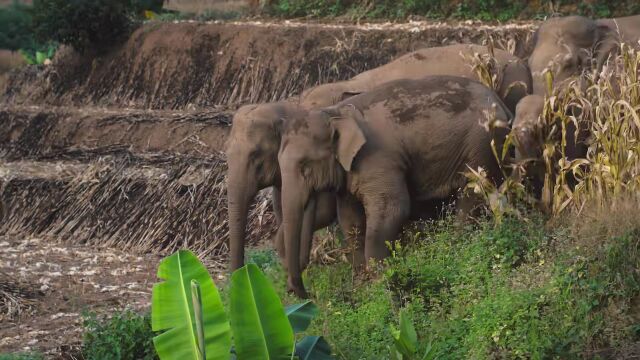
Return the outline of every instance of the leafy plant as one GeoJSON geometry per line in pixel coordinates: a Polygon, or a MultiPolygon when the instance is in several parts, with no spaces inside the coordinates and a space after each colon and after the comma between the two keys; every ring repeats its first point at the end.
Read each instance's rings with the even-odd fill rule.
{"type": "Polygon", "coordinates": [[[129,359],[134,360],[143,359],[148,360],[157,358],[152,343],[153,333],[150,326],[150,318],[149,314],[141,315],[131,310],[125,310],[116,313],[109,318],[100,318],[94,313],[88,313],[84,315],[84,334],[82,348],[83,357],[88,360],[99,359],[129,359]]]}
{"type": "Polygon", "coordinates": [[[167,281],[154,284],[152,302],[152,327],[154,331],[166,331],[154,338],[154,345],[160,357],[164,359],[177,359],[224,358],[231,345],[231,335],[229,326],[219,294],[207,270],[191,252],[185,251],[179,251],[173,255],[163,259],[158,268],[158,277],[167,281]],[[194,301],[192,301],[192,281],[199,285],[201,295],[200,304],[196,305],[202,308],[202,319],[196,319],[194,313],[194,301]],[[205,335],[206,353],[201,353],[198,340],[196,324],[199,320],[205,335]]]}
{"type": "Polygon", "coordinates": [[[70,45],[81,52],[89,48],[104,49],[116,44],[127,37],[134,27],[136,8],[130,0],[78,0],[74,1],[62,0],[33,0],[33,22],[36,38],[44,42],[53,41],[70,45]]]}
{"type": "Polygon", "coordinates": [[[229,321],[220,300],[217,290],[206,269],[190,251],[182,250],[162,260],[157,276],[167,281],[154,285],[152,305],[152,326],[155,331],[167,330],[153,340],[161,359],[227,359],[232,354],[240,359],[288,359],[295,355],[302,359],[331,359],[331,348],[322,337],[306,336],[296,344],[294,335],[306,330],[318,310],[316,306],[309,302],[283,308],[272,285],[255,264],[249,264],[235,271],[231,276],[229,321]],[[233,349],[229,338],[233,334],[233,349]]]}

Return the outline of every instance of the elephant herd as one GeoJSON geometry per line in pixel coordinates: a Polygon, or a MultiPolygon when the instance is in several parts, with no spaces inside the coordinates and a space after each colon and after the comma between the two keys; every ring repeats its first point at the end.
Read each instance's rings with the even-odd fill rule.
{"type": "MultiPolygon", "coordinates": [[[[301,274],[308,264],[313,232],[337,221],[349,243],[354,244],[353,267],[368,265],[369,259],[381,259],[390,254],[385,241],[396,239],[403,225],[412,219],[435,216],[439,205],[454,201],[458,216],[463,219],[472,213],[477,200],[462,193],[468,179],[462,174],[469,168],[483,168],[491,179],[498,183],[504,178],[491,147],[492,140],[498,144],[505,139],[510,129],[500,128],[490,133],[480,124],[489,112],[498,120],[511,126],[519,145],[515,152],[516,158],[538,156],[541,152],[534,139],[528,138],[542,111],[546,89],[543,72],[552,70],[556,87],[585,70],[602,67],[616,50],[620,40],[637,45],[640,38],[640,16],[612,19],[594,20],[578,16],[547,19],[535,33],[533,52],[526,62],[500,49],[491,51],[485,46],[464,44],[422,49],[402,56],[387,64],[360,74],[349,80],[317,86],[304,92],[297,98],[275,103],[245,105],[236,112],[226,149],[228,165],[228,200],[231,270],[241,267],[244,261],[245,230],[249,206],[259,190],[270,187],[278,229],[273,241],[288,275],[288,289],[301,297],[307,297],[301,274]],[[464,54],[487,54],[491,52],[501,74],[495,90],[481,84],[464,54]]],[[[581,139],[575,139],[574,148],[579,149],[581,139]]]]}

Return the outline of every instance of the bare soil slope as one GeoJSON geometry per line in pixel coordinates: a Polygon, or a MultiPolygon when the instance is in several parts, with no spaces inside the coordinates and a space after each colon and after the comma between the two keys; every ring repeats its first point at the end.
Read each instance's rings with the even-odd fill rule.
{"type": "Polygon", "coordinates": [[[533,31],[532,25],[515,25],[496,27],[467,24],[440,24],[416,23],[393,26],[370,25],[364,26],[334,26],[290,23],[283,25],[278,24],[246,23],[209,24],[184,22],[180,23],[150,23],[137,30],[122,47],[102,56],[81,56],[68,49],[59,53],[52,66],[44,68],[32,67],[16,74],[10,78],[1,99],[5,104],[86,106],[91,105],[159,109],[184,109],[207,108],[216,105],[228,106],[283,99],[300,93],[303,89],[322,83],[349,78],[363,71],[383,64],[402,54],[419,48],[454,43],[483,43],[490,34],[499,46],[521,54],[526,54],[526,43],[533,31]]]}

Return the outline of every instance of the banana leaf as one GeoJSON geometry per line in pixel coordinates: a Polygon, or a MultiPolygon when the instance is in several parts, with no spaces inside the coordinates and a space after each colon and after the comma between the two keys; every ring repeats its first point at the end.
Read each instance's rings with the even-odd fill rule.
{"type": "Polygon", "coordinates": [[[295,355],[301,360],[330,360],[334,358],[331,355],[331,350],[329,345],[323,337],[319,336],[306,336],[296,344],[296,350],[295,355]]]}
{"type": "Polygon", "coordinates": [[[306,330],[309,326],[312,320],[318,313],[318,308],[313,302],[309,301],[309,300],[303,303],[290,305],[285,308],[285,313],[292,327],[295,334],[300,333],[306,330]]]}
{"type": "Polygon", "coordinates": [[[293,331],[280,300],[271,284],[255,264],[248,264],[233,273],[231,277],[230,302],[230,312],[231,326],[234,336],[235,351],[239,359],[271,360],[276,359],[290,359],[294,348],[294,338],[293,331]]]}
{"type": "Polygon", "coordinates": [[[207,270],[192,252],[185,250],[181,250],[162,260],[158,269],[158,277],[166,281],[154,284],[152,295],[152,331],[165,331],[153,339],[155,348],[161,360],[174,359],[199,359],[199,346],[192,297],[191,281],[195,280],[199,287],[202,310],[202,327],[204,334],[206,354],[206,359],[229,359],[231,346],[230,333],[230,327],[219,294],[207,270]]]}

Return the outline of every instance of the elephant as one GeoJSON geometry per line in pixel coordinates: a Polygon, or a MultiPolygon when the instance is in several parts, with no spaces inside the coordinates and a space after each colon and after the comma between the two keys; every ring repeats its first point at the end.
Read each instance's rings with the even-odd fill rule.
{"type": "MultiPolygon", "coordinates": [[[[476,76],[471,67],[459,54],[464,53],[470,55],[474,53],[488,54],[488,47],[476,45],[452,45],[441,47],[423,49],[407,54],[388,64],[361,74],[351,80],[318,86],[304,92],[299,102],[291,101],[242,106],[234,115],[230,137],[227,143],[227,158],[229,166],[228,185],[228,197],[230,240],[230,261],[232,270],[244,265],[244,241],[248,208],[257,191],[274,185],[272,199],[277,222],[280,225],[280,194],[277,149],[280,143],[280,131],[283,122],[289,117],[294,117],[309,109],[332,105],[353,95],[370,90],[384,82],[406,78],[418,78],[432,74],[454,75],[475,79],[476,76]],[[249,157],[259,154],[258,158],[253,160],[249,157]]],[[[495,49],[494,53],[498,62],[503,68],[503,73],[501,91],[506,94],[505,98],[512,106],[531,89],[531,78],[527,66],[504,50],[495,49]]],[[[328,194],[318,199],[317,224],[308,226],[319,229],[332,222],[330,220],[335,212],[329,209],[333,202],[328,194]]],[[[300,257],[303,269],[308,262],[311,238],[305,239],[300,257]]],[[[282,259],[286,248],[282,245],[282,232],[279,227],[274,243],[282,259]]]]}
{"type": "MultiPolygon", "coordinates": [[[[272,201],[277,222],[281,223],[280,198],[280,174],[277,156],[280,145],[280,137],[284,119],[306,114],[306,110],[293,102],[278,102],[256,105],[245,105],[234,114],[233,125],[226,146],[226,153],[228,165],[227,183],[230,243],[230,259],[231,271],[244,265],[244,240],[249,206],[259,190],[272,187],[272,201]]],[[[336,210],[335,195],[328,193],[318,194],[318,204],[315,219],[306,219],[305,224],[315,230],[326,227],[334,221],[336,210]]],[[[305,268],[309,261],[311,238],[302,239],[300,258],[300,267],[305,268]]],[[[274,240],[279,256],[284,259],[284,251],[282,231],[279,227],[274,240]]]]}
{"type": "MultiPolygon", "coordinates": [[[[543,162],[543,155],[544,139],[541,132],[543,125],[541,116],[544,110],[545,100],[543,96],[534,94],[526,96],[518,103],[515,116],[512,125],[512,132],[516,140],[515,157],[515,161],[519,163],[527,162],[526,167],[526,175],[531,185],[534,195],[539,199],[542,195],[542,191],[544,183],[545,171],[545,166],[543,162]]],[[[573,122],[567,123],[566,134],[566,140],[565,155],[568,160],[571,160],[585,156],[588,148],[586,141],[589,135],[588,129],[581,125],[576,133],[576,128],[573,122]]],[[[573,179],[567,179],[571,182],[573,179]]]]}
{"type": "Polygon", "coordinates": [[[381,259],[389,254],[384,241],[394,240],[407,220],[415,203],[458,196],[457,207],[460,215],[469,214],[477,201],[460,190],[468,183],[463,173],[470,168],[483,167],[491,179],[499,183],[503,177],[490,145],[493,137],[499,146],[506,136],[507,129],[498,128],[493,136],[480,124],[487,111],[494,112],[497,120],[508,123],[512,114],[493,91],[477,81],[456,76],[429,76],[418,80],[403,79],[387,83],[375,89],[350,98],[332,106],[310,111],[307,116],[290,119],[285,125],[278,157],[281,172],[283,225],[288,266],[287,288],[301,298],[307,296],[296,257],[303,224],[303,217],[315,204],[317,194],[329,191],[336,192],[341,227],[343,214],[359,217],[354,223],[364,229],[363,243],[357,249],[365,260],[381,259]]]}
{"type": "Polygon", "coordinates": [[[600,70],[611,54],[615,54],[620,40],[637,46],[637,42],[640,37],[640,16],[633,16],[615,19],[608,19],[594,20],[581,16],[570,16],[558,18],[552,18],[544,22],[537,31],[534,37],[535,44],[533,51],[528,60],[528,64],[533,78],[533,94],[543,95],[547,93],[547,88],[544,74],[547,69],[551,70],[554,76],[554,85],[562,84],[567,80],[585,70],[595,69],[600,70]]]}
{"type": "MultiPolygon", "coordinates": [[[[362,73],[349,80],[317,86],[304,92],[301,96],[301,104],[308,108],[317,108],[332,105],[339,101],[359,93],[371,90],[386,82],[405,78],[416,79],[431,75],[446,75],[459,76],[476,80],[477,76],[469,62],[463,58],[460,54],[472,55],[473,53],[488,54],[489,50],[486,46],[465,44],[456,44],[447,46],[427,48],[408,53],[387,64],[362,73]]],[[[519,100],[531,92],[532,86],[531,75],[527,65],[516,57],[501,49],[494,49],[494,55],[498,65],[502,67],[502,77],[497,91],[513,114],[516,105],[519,100]]]]}

